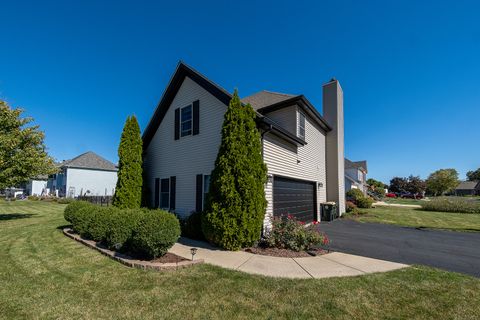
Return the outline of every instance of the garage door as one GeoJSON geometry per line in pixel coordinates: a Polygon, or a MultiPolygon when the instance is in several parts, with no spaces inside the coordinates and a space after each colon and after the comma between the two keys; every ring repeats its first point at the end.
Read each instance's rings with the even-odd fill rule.
{"type": "Polygon", "coordinates": [[[290,214],[294,216],[297,220],[305,222],[310,222],[314,220],[316,198],[315,187],[315,182],[290,179],[281,177],[274,177],[273,192],[273,212],[275,217],[285,216],[290,214]]]}

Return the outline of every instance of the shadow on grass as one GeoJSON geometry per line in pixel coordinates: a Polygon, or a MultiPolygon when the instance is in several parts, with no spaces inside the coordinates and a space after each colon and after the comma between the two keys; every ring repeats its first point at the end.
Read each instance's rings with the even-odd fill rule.
{"type": "Polygon", "coordinates": [[[13,213],[11,214],[0,214],[0,221],[15,220],[20,219],[29,218],[38,214],[29,214],[17,213],[13,213]]]}

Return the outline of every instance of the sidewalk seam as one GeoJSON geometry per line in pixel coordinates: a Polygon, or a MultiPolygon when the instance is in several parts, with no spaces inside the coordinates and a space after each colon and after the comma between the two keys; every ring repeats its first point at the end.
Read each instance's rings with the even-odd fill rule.
{"type": "Polygon", "coordinates": [[[294,260],[296,264],[308,274],[311,278],[316,278],[311,274],[301,265],[300,264],[295,258],[294,258],[291,259],[294,260]]]}
{"type": "Polygon", "coordinates": [[[328,258],[324,256],[322,257],[330,261],[344,266],[355,270],[359,271],[364,274],[367,274],[367,272],[352,266],[336,261],[328,258]]]}
{"type": "Polygon", "coordinates": [[[251,256],[237,267],[233,270],[240,270],[238,269],[249,261],[254,257],[254,254],[251,255],[251,256]]]}

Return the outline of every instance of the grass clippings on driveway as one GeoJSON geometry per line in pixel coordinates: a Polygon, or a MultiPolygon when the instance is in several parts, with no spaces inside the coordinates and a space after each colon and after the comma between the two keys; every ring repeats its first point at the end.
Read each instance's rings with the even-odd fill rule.
{"type": "Polygon", "coordinates": [[[344,278],[293,280],[289,279],[277,279],[251,275],[208,265],[201,265],[181,270],[164,272],[146,271],[128,268],[64,236],[59,228],[67,223],[62,218],[63,204],[23,201],[17,201],[12,203],[0,202],[0,302],[0,319],[9,319],[228,319],[306,319],[310,318],[323,319],[477,319],[480,315],[480,286],[480,279],[424,267],[412,267],[391,272],[344,278]],[[14,215],[16,219],[9,219],[8,215],[14,215]]]}

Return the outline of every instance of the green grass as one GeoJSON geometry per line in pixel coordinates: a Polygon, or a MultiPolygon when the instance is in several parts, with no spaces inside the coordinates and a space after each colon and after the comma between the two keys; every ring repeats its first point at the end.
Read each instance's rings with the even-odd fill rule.
{"type": "Polygon", "coordinates": [[[424,200],[407,199],[399,198],[385,198],[383,201],[390,204],[400,204],[417,205],[421,205],[424,200]]]}
{"type": "Polygon", "coordinates": [[[354,219],[361,222],[371,222],[391,224],[414,227],[421,227],[459,231],[476,231],[480,232],[480,214],[451,213],[445,212],[440,212],[424,211],[420,209],[405,207],[397,207],[377,206],[379,207],[368,209],[359,209],[361,214],[357,216],[347,216],[347,218],[354,219]]]}
{"type": "Polygon", "coordinates": [[[356,277],[312,280],[299,280],[277,279],[251,275],[207,265],[202,265],[177,271],[159,272],[130,269],[64,236],[58,228],[66,223],[62,218],[63,204],[22,201],[8,203],[0,201],[0,319],[9,319],[203,319],[278,319],[282,318],[295,319],[309,318],[328,319],[475,319],[480,316],[480,279],[425,267],[412,267],[387,273],[382,273],[356,277]]]}

